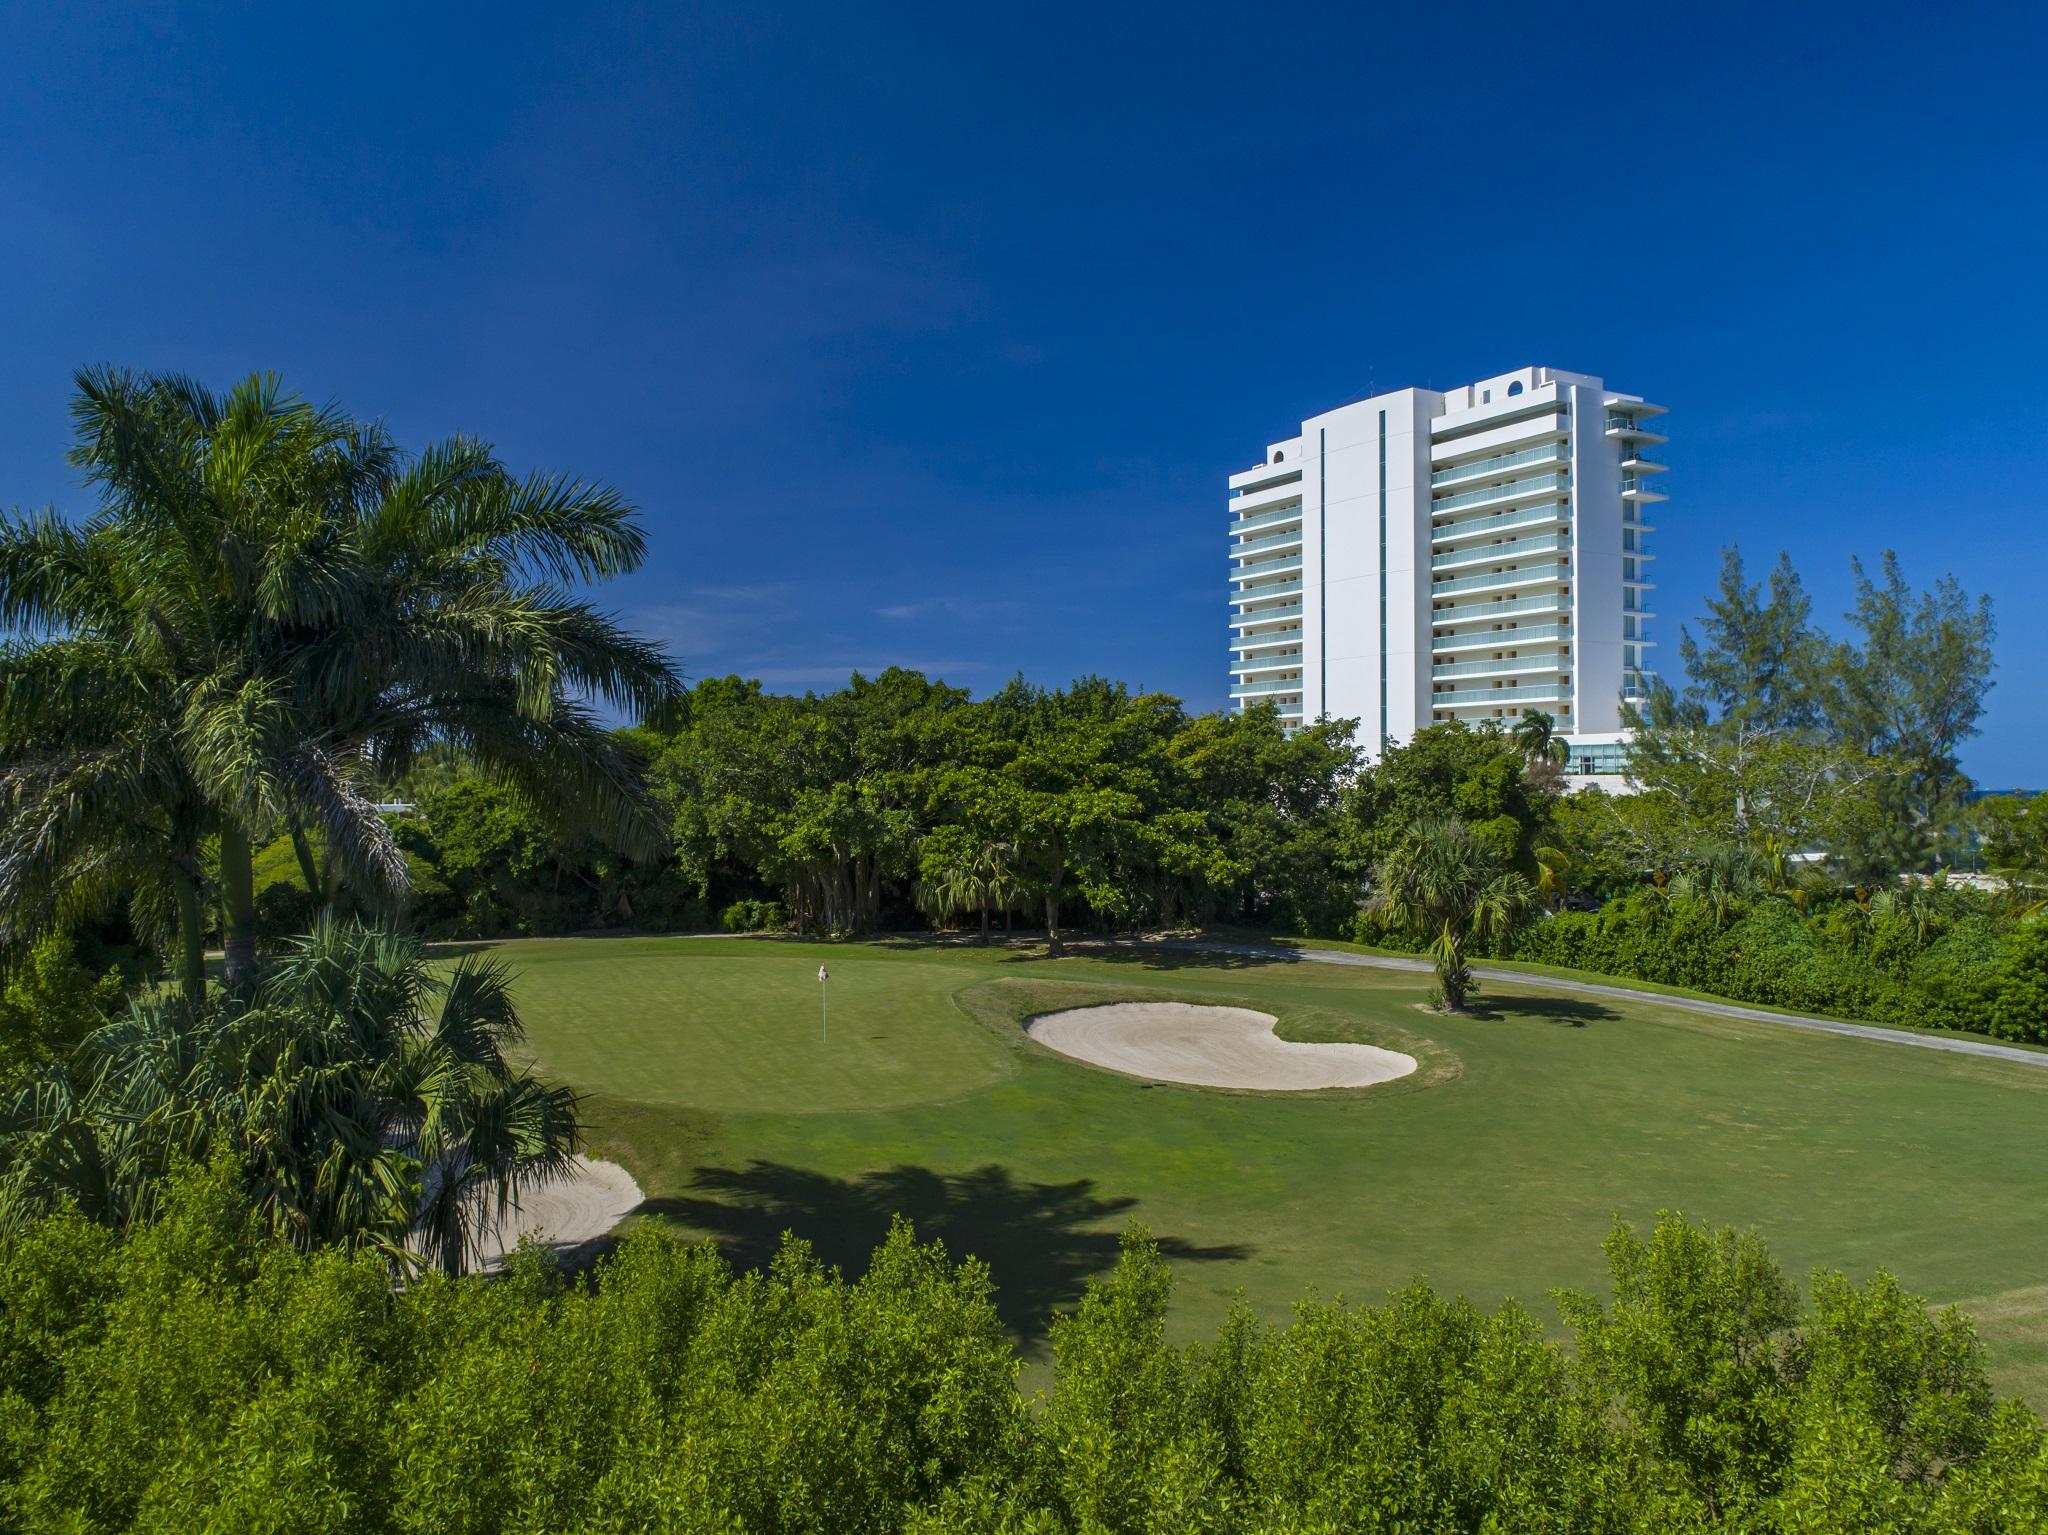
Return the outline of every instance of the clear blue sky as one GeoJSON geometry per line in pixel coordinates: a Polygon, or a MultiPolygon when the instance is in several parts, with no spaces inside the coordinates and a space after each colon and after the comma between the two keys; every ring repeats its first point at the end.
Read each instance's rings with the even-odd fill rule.
{"type": "Polygon", "coordinates": [[[897,662],[976,688],[1101,671],[1216,708],[1224,694],[1223,478],[1311,413],[1388,386],[1455,383],[1531,362],[1594,373],[1673,409],[1656,572],[1665,664],[1730,540],[1762,563],[1788,548],[1830,622],[1847,603],[1849,554],[1896,546],[1918,585],[1948,570],[1997,601],[2000,670],[1984,735],[1965,754],[1980,782],[2048,783],[2041,610],[2048,567],[2048,172],[2042,7],[1810,6],[1075,7],[7,6],[0,164],[0,504],[87,506],[63,463],[69,370],[87,361],[185,369],[222,383],[258,367],[390,424],[409,443],[460,430],[493,440],[510,461],[613,480],[646,509],[650,568],[606,599],[675,648],[693,676],[739,670],[796,689],[897,662]]]}

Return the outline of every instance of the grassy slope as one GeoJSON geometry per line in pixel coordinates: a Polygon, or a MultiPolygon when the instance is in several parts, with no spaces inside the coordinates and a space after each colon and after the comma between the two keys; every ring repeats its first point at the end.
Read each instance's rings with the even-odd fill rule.
{"type": "Polygon", "coordinates": [[[993,1266],[1008,1318],[1027,1345],[1110,1257],[1122,1222],[1143,1219],[1177,1259],[1179,1332],[1207,1333],[1236,1289],[1260,1312],[1277,1316],[1309,1287],[1370,1299],[1417,1273],[1488,1304],[1513,1293],[1549,1316],[1549,1289],[1599,1282],[1599,1242],[1614,1214],[1646,1223],[1660,1207],[1762,1229],[1791,1273],[1828,1263],[1861,1275],[1880,1262],[1932,1299],[1973,1302],[2003,1386],[2048,1402],[2048,1256],[2038,1190],[2048,1186],[2048,1072],[1543,992],[1540,982],[1489,987],[1495,1017],[1445,1020],[1419,1011],[1423,977],[1187,954],[1044,960],[967,948],[701,940],[563,940],[505,945],[540,1062],[591,1092],[597,1146],[635,1169],[658,1211],[757,1261],[790,1226],[845,1265],[862,1260],[896,1210],[993,1266]],[[1276,1013],[1293,1037],[1354,1038],[1416,1050],[1425,1079],[1354,1093],[1264,1097],[1144,1084],[1072,1064],[1024,1041],[1015,1021],[1033,1009],[1123,993],[1238,999],[1276,1013]],[[818,1043],[818,963],[833,972],[830,1042],[818,1043]]]}

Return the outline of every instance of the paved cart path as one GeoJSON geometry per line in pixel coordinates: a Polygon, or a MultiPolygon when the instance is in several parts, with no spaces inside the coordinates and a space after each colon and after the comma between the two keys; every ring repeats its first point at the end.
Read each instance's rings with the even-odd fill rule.
{"type": "MultiPolygon", "coordinates": [[[[1974,1039],[1918,1033],[1811,1016],[1780,1012],[1606,984],[1565,979],[1483,965],[1471,967],[1481,980],[1517,983],[1546,989],[1661,1006],[1708,1015],[1865,1039],[1881,1043],[1989,1058],[2039,1068],[2048,1068],[2048,1054],[1974,1039]]],[[[1304,962],[1421,973],[1431,972],[1430,962],[1418,958],[1370,955],[1310,948],[1288,948],[1187,939],[1162,939],[1143,942],[1115,941],[1088,947],[1165,948],[1238,955],[1287,963],[1304,962]]]]}

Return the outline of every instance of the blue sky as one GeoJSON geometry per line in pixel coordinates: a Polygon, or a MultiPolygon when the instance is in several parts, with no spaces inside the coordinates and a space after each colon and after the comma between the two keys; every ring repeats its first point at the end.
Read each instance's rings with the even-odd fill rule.
{"type": "Polygon", "coordinates": [[[1734,541],[1761,564],[1788,548],[1830,622],[1848,603],[1848,557],[1896,547],[1917,585],[1950,570],[1998,605],[2000,681],[1966,764],[1984,783],[2048,783],[2040,588],[2048,565],[2048,148],[2038,78],[2048,34],[2039,6],[1503,7],[816,7],[791,6],[181,7],[8,6],[9,86],[0,113],[0,505],[87,507],[63,462],[69,370],[91,360],[188,370],[222,383],[257,367],[388,423],[409,443],[461,430],[492,440],[510,461],[612,480],[643,506],[653,535],[649,568],[604,599],[675,649],[693,676],[739,670],[797,690],[897,662],[982,690],[1018,671],[1047,683],[1100,671],[1217,708],[1225,690],[1222,478],[1309,414],[1387,386],[1456,383],[1534,361],[1595,374],[1671,407],[1670,478],[1657,543],[1664,656],[1734,541]]]}

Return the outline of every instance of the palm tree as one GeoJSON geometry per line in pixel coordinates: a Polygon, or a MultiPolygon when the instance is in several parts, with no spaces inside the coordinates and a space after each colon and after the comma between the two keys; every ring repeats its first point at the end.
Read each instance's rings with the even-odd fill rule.
{"type": "Polygon", "coordinates": [[[1555,736],[1555,721],[1553,716],[1540,710],[1526,710],[1512,730],[1511,737],[1527,763],[1533,766],[1540,763],[1561,767],[1569,755],[1564,739],[1555,736]]]}
{"type": "Polygon", "coordinates": [[[423,1259],[449,1272],[463,1272],[522,1195],[566,1170],[580,1134],[574,1093],[535,1078],[508,1058],[522,1037],[505,970],[494,962],[465,959],[443,980],[428,968],[418,941],[366,926],[324,920],[272,965],[252,997],[229,992],[201,1011],[177,999],[145,999],[87,1041],[92,1073],[80,1082],[53,1071],[0,1116],[0,1211],[9,1223],[70,1200],[88,1215],[118,1227],[147,1217],[164,1174],[178,1156],[231,1155],[245,1172],[261,1219],[302,1249],[330,1245],[369,1249],[406,1268],[423,1259]]]}
{"type": "MultiPolygon", "coordinates": [[[[682,691],[669,659],[566,591],[566,582],[602,580],[635,568],[645,549],[632,509],[611,489],[555,477],[514,478],[483,445],[458,438],[407,461],[381,431],[283,394],[274,376],[254,376],[220,397],[187,379],[101,370],[78,375],[76,460],[103,498],[102,510],[81,530],[48,518],[0,530],[0,619],[27,636],[0,663],[27,669],[50,644],[92,641],[112,674],[149,691],[157,731],[149,772],[189,787],[192,800],[173,804],[185,842],[154,847],[171,887],[205,834],[216,836],[226,968],[231,987],[247,988],[255,973],[253,858],[257,833],[284,821],[316,891],[343,874],[373,909],[403,897],[406,869],[370,793],[437,744],[451,746],[548,807],[635,850],[658,840],[658,823],[590,700],[646,717],[660,714],[682,691]],[[306,829],[317,828],[335,870],[316,868],[306,829]]],[[[116,858],[102,827],[65,813],[57,767],[34,757],[44,740],[61,738],[56,703],[0,722],[0,753],[36,768],[10,781],[9,826],[0,839],[0,901],[68,887],[116,858]]],[[[84,745],[104,758],[124,743],[104,729],[84,745]]]]}
{"type": "Polygon", "coordinates": [[[1524,877],[1503,867],[1496,855],[1475,839],[1462,820],[1446,819],[1418,823],[1376,872],[1373,907],[1392,923],[1428,938],[1438,986],[1438,1002],[1445,1012],[1460,1012],[1476,987],[1465,957],[1468,943],[1488,941],[1508,932],[1525,920],[1536,898],[1524,877]]]}
{"type": "Polygon", "coordinates": [[[1696,862],[1683,870],[1673,882],[1673,894],[1702,902],[1710,910],[1716,930],[1724,930],[1764,885],[1760,855],[1740,844],[1723,844],[1707,848],[1696,862]]]}

